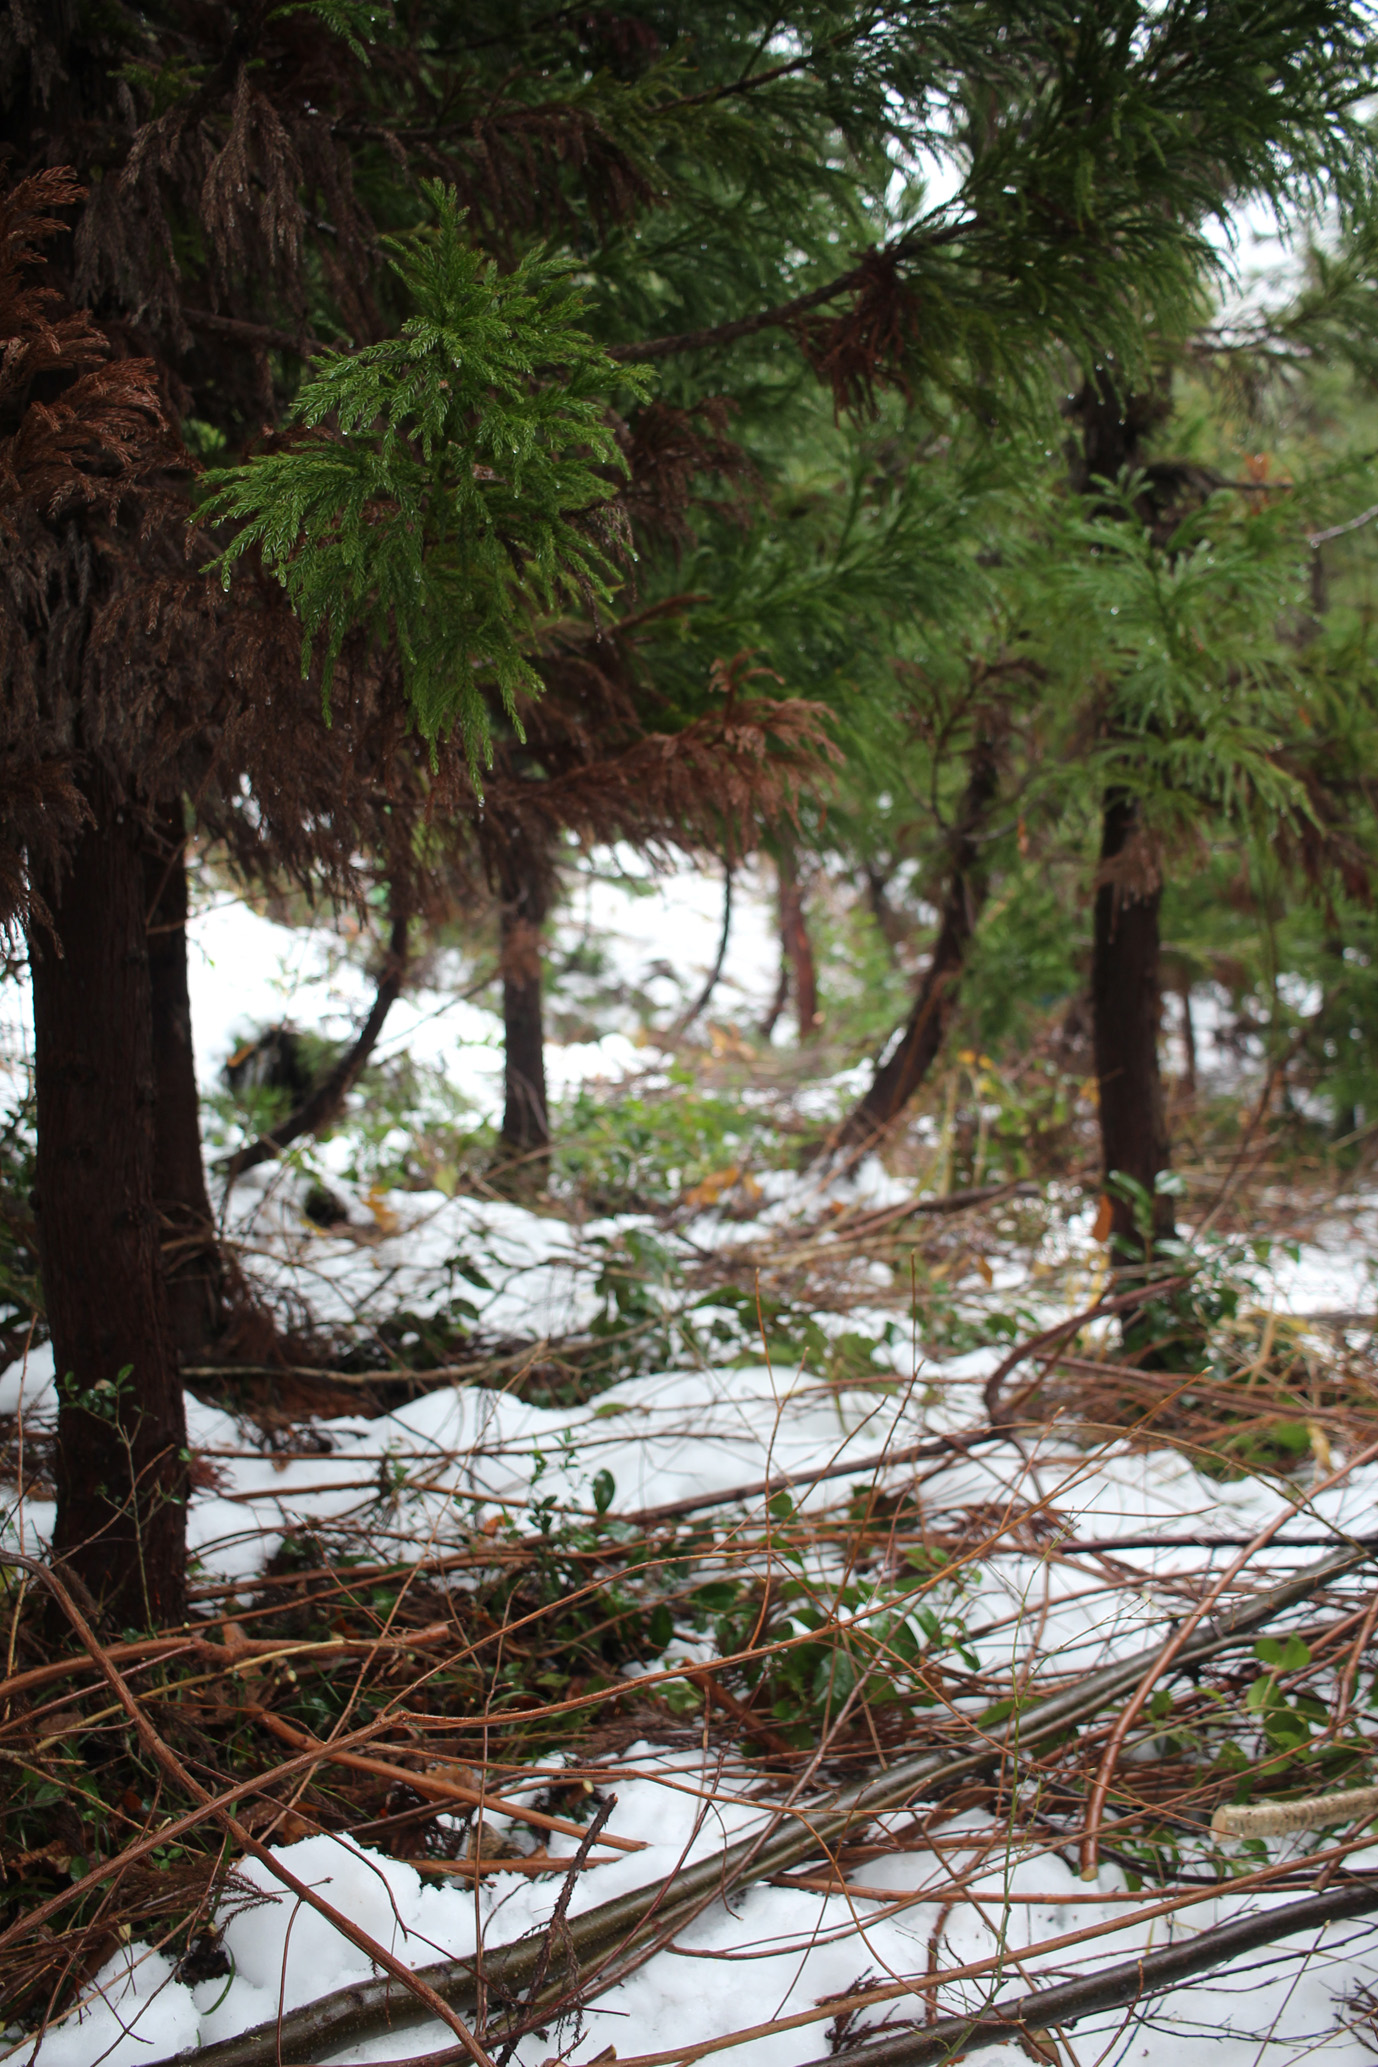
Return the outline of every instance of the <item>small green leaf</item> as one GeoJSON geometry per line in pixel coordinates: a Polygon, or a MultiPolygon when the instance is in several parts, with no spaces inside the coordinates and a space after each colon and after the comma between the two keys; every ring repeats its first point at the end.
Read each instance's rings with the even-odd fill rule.
{"type": "Polygon", "coordinates": [[[616,1483],[613,1474],[604,1467],[594,1476],[591,1489],[595,1510],[600,1516],[606,1514],[611,1506],[616,1492],[616,1483]]]}
{"type": "Polygon", "coordinates": [[[792,1518],[795,1512],[794,1500],[787,1491],[781,1490],[772,1497],[768,1504],[768,1511],[776,1520],[787,1521],[792,1518]]]}
{"type": "Polygon", "coordinates": [[[1290,1635],[1284,1640],[1263,1637],[1254,1644],[1254,1654],[1260,1662],[1281,1671],[1290,1672],[1301,1670],[1311,1662],[1310,1647],[1298,1636],[1290,1635]]]}
{"type": "Polygon", "coordinates": [[[976,1720],[979,1728],[990,1728],[1006,1720],[1015,1712],[1017,1703],[1011,1699],[1002,1699],[992,1704],[979,1714],[976,1720]]]}

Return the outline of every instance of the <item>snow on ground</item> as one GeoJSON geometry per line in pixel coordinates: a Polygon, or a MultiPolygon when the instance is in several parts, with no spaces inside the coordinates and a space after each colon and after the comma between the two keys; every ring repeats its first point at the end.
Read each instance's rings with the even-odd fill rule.
{"type": "MultiPolygon", "coordinates": [[[[201,1577],[249,1584],[288,1526],[366,1521],[371,1542],[430,1554],[482,1516],[519,1516],[534,1484],[562,1510],[589,1513],[595,1473],[615,1480],[611,1518],[792,1472],[806,1510],[834,1501],[849,1479],[806,1480],[839,1465],[898,1489],[914,1469],[868,1462],[933,1435],[981,1425],[981,1385],[1004,1345],[921,1365],[900,1387],[828,1385],[812,1370],[744,1361],[627,1380],[580,1409],[542,1410],[501,1391],[456,1383],[382,1417],[324,1423],[329,1452],[306,1460],[252,1455],[233,1416],[188,1398],[190,1441],[217,1470],[190,1510],[191,1541],[201,1577]]],[[[1213,1895],[1172,1918],[1114,1928],[1079,1948],[1047,1946],[1069,1932],[1115,1924],[1129,1900],[1117,1867],[1088,1887],[1059,1854],[1004,1843],[982,1812],[946,1822],[947,1850],[894,1853],[856,1870],[849,1895],[758,1885],[714,1906],[594,2007],[559,2049],[585,2063],[612,2046],[621,2058],[708,2041],[757,2022],[814,2012],[823,1998],[896,1977],[1005,1957],[996,1993],[1123,1958],[1281,1897],[1213,1895]],[[937,1890],[960,1868],[967,1839],[976,1897],[948,1908],[937,1890]]],[[[289,1183],[260,1171],[240,1187],[235,1223],[253,1269],[279,1291],[301,1294],[319,1318],[363,1328],[400,1308],[427,1313],[460,1292],[477,1304],[484,1333],[542,1337],[586,1326],[597,1306],[591,1261],[629,1222],[568,1223],[506,1202],[418,1193],[354,1205],[352,1227],[330,1235],[304,1226],[289,1183]],[[465,1273],[481,1257],[486,1291],[465,1273]]],[[[232,1978],[184,1985],[162,1953],[128,1945],[96,1976],[81,2012],[3,2056],[24,2067],[129,2067],[225,2037],[367,1974],[369,1962],[315,1913],[275,1894],[267,1871],[250,1861],[241,1877],[266,1898],[227,1921],[232,1978]]],[[[930,1522],[983,1503],[999,1512],[1040,1503],[1044,1520],[1077,1537],[1252,1533],[1289,1510],[1284,1483],[1205,1478],[1175,1449],[1084,1451],[1053,1428],[948,1459],[921,1491],[930,1522]]],[[[1378,1937],[1360,1923],[1176,1991],[1118,2046],[1116,2016],[1080,2024],[1067,2060],[1158,2061],[1169,2047],[1218,2067],[1270,2067],[1313,2058],[1353,2067],[1373,2054],[1343,2005],[1378,1980],[1378,1937]]],[[[1146,1582],[1202,1569],[1199,1550],[1130,1548],[1118,1558],[1140,1582],[1108,1586],[1102,1570],[1003,1546],[983,1562],[967,1637],[984,1664],[1079,1672],[1160,1630],[1165,1596],[1146,1582]]],[[[343,1036],[368,1006],[368,979],[322,935],[293,933],[232,904],[203,911],[194,925],[193,1003],[202,1080],[209,1089],[235,1042],[254,1027],[286,1018],[343,1036]]],[[[559,1884],[501,1871],[474,1888],[424,1880],[413,1865],[320,1835],[281,1849],[284,1863],[413,1965],[510,1941],[548,1921],[559,1884]]],[[[574,1914],[712,1852],[763,1815],[717,1758],[641,1744],[609,1771],[614,1833],[645,1843],[579,1876],[574,1914]]],[[[563,928],[596,936],[619,970],[672,1014],[712,960],[721,918],[721,881],[686,872],[634,896],[591,874],[565,910],[563,928]]],[[[1377,1204],[1256,1271],[1261,1301],[1290,1311],[1372,1313],[1377,1204]]],[[[384,1046],[439,1063],[482,1113],[495,1112],[502,1068],[492,1015],[437,988],[395,1007],[384,1046]]],[[[1286,1548],[1289,1533],[1378,1532],[1378,1463],[1310,1496],[1255,1569],[1276,1576],[1316,1553],[1286,1548]]],[[[722,1006],[755,1013],[773,988],[778,954],[763,885],[740,889],[722,1006]]],[[[681,1232],[686,1244],[721,1248],[818,1214],[821,1180],[764,1172],[765,1205],[749,1226],[707,1211],[681,1232]]],[[[1079,1206],[1050,1235],[1047,1256],[1065,1266],[1056,1296],[1037,1294],[1051,1318],[1094,1283],[1100,1259],[1079,1206]]],[[[645,1069],[629,1028],[551,1052],[557,1085],[645,1069]]],[[[0,1376],[0,1411],[42,1428],[54,1411],[52,1355],[42,1348],[0,1376]]],[[[740,2067],[794,2067],[828,2053],[830,2012],[734,2049],[740,2067]]],[[[337,2054],[341,2062],[384,2061],[448,2046],[452,2034],[430,2023],[337,2054]]],[[[906,1188],[872,1162],[845,1187],[847,1205],[899,1202],[906,1188]]],[[[52,1528],[52,1507],[34,1500],[4,1524],[32,1550],[52,1528]]],[[[762,1503],[743,1500],[743,1540],[772,1558],[762,1503]]],[[[518,2049],[520,2067],[541,2067],[556,2040],[535,2035],[518,2049]]],[[[696,1660],[695,1638],[675,1638],[662,1657],[666,1670],[696,1660]]],[[[26,1045],[22,1008],[9,992],[9,1052],[26,1045]]],[[[995,1986],[988,1972],[965,1984],[973,2005],[995,1986]]],[[[993,1293],[1031,1286],[1002,1265],[993,1293]]],[[[1027,2057],[1009,2045],[980,2054],[994,2063],[1027,2057]]],[[[575,1840],[551,1836],[554,1856],[572,1854],[575,1840]]]]}
{"type": "MultiPolygon", "coordinates": [[[[585,2014],[579,2039],[561,2049],[589,2063],[613,2045],[621,2058],[700,2044],[777,2018],[802,2017],[800,2026],[749,2040],[725,2056],[747,2067],[794,2067],[828,2053],[826,1998],[941,1967],[987,1966],[944,2000],[951,2009],[1112,1964],[1287,1897],[1211,1895],[1172,1919],[1114,1927],[1144,1896],[1129,1898],[1119,1869],[1106,1867],[1090,1888],[1056,1855],[1005,1858],[987,1817],[970,1813],[948,1823],[942,1876],[975,1867],[969,1900],[944,1913],[931,1854],[905,1853],[875,1860],[855,1877],[865,1891],[832,1895],[758,1885],[714,1906],[585,2014]],[[1102,1934],[1070,1950],[1055,1941],[1099,1925],[1102,1934]],[[989,1971],[997,1946],[1006,1953],[998,1982],[989,1971]]],[[[284,1894],[252,1860],[239,1872],[267,1901],[233,1915],[224,1931],[235,1974],[189,1987],[177,1981],[167,1956],[136,1944],[109,1961],[91,1990],[87,2010],[7,2057],[58,2067],[130,2067],[235,2035],[369,1975],[369,1960],[314,1912],[284,1894]]],[[[1378,1952],[1370,1925],[1337,1925],[1286,1951],[1274,1946],[1244,1969],[1182,1986],[1158,2004],[1124,2051],[1113,2045],[1121,2015],[1082,2021],[1074,2060],[1103,2059],[1158,2061],[1167,2043],[1210,2044],[1210,2067],[1262,2067],[1314,2057],[1348,2067],[1373,2056],[1361,2037],[1335,2027],[1345,1999],[1378,1982],[1378,1952]]],[[[479,1890],[427,1885],[412,1865],[321,1835],[281,1849],[282,1862],[386,1948],[415,1966],[472,1955],[478,1930],[491,1948],[547,1923],[556,1885],[499,1873],[479,1890]]],[[[762,1820],[726,1788],[713,1760],[694,1766],[636,1746],[611,1781],[618,1802],[612,1828],[647,1845],[578,1877],[571,1915],[703,1858],[762,1820]]],[[[339,2063],[385,2062],[451,2046],[448,2028],[428,2019],[334,2054],[339,2063]]],[[[550,2056],[550,2036],[536,2033],[517,2049],[522,2067],[537,2067],[550,2056]]],[[[911,2016],[919,2005],[903,1997],[862,2018],[870,2029],[889,2007],[911,2016]]],[[[983,2048],[982,2060],[1022,2060],[1017,2047],[983,2048]]],[[[1373,1850],[1352,1856],[1356,1868],[1378,1864],[1373,1850]]],[[[572,1853],[574,1840],[552,1838],[552,1853],[572,1853]]]]}
{"type": "MultiPolygon", "coordinates": [[[[833,1387],[761,1366],[633,1379],[582,1409],[549,1412],[473,1386],[441,1390],[377,1420],[325,1423],[331,1455],[299,1462],[227,1457],[224,1489],[196,1498],[191,1535],[204,1572],[248,1577],[286,1519],[337,1521],[375,1502],[379,1464],[391,1467],[392,1516],[372,1510],[371,1536],[397,1551],[443,1548],[457,1491],[467,1504],[522,1500],[539,1456],[549,1459],[541,1490],[587,1512],[591,1474],[613,1472],[616,1513],[762,1477],[866,1458],[941,1428],[974,1425],[980,1382],[994,1358],[984,1351],[930,1373],[909,1394],[833,1387]]],[[[1259,1898],[1214,1896],[1172,1921],[1113,1930],[1079,1950],[1024,1953],[1067,1932],[1115,1922],[1126,1884],[1112,1866],[1088,1889],[1059,1856],[1007,1849],[981,1813],[945,1825],[985,1858],[972,1898],[943,1917],[934,1886],[962,1863],[924,1851],[878,1859],[852,1876],[866,1892],[842,1897],[763,1885],[714,1907],[588,2013],[576,2057],[590,2062],[611,2043],[622,2058],[723,2036],[746,2025],[803,2012],[863,1981],[925,1972],[940,1921],[942,1967],[988,1960],[999,1942],[1008,1948],[1000,1991],[1114,1960],[1253,1908],[1259,1898]]],[[[251,1862],[243,1876],[270,1899],[228,1923],[233,1980],[182,1985],[163,1955],[132,1945],[106,1965],[82,2013],[46,2035],[39,2055],[47,2067],[126,2067],[227,2036],[366,1974],[368,1962],[316,1915],[272,1893],[267,1874],[251,1862]]],[[[942,1474],[930,1516],[977,1501],[1046,1499],[1048,1514],[1077,1535],[1174,1534],[1193,1524],[1248,1535],[1288,1507],[1283,1489],[1257,1480],[1207,1481],[1174,1451],[1086,1456],[1051,1430],[1035,1446],[993,1445],[942,1474]]],[[[1369,2057],[1360,2038],[1336,2030],[1336,1999],[1378,1981],[1378,1949],[1369,1930],[1351,1925],[1323,1934],[1299,1977],[1294,1960],[1176,1990],[1123,2058],[1153,2060],[1157,2045],[1211,2041],[1211,2067],[1260,2067],[1310,2056],[1350,2064],[1369,2057]]],[[[424,1884],[415,1867],[322,1835],[282,1849],[283,1861],[400,1957],[419,1963],[514,1939],[549,1918],[557,1885],[500,1873],[473,1890],[424,1884]]],[[[1033,1644],[1043,1665],[1065,1673],[1152,1637],[1163,1613],[1150,1591],[1106,1585],[1063,1564],[1022,1552],[988,1560],[968,1633],[984,1663],[1020,1662],[1033,1644]]],[[[707,1854],[761,1817],[715,1762],[639,1746],[608,1777],[618,1805],[609,1828],[648,1845],[580,1876],[573,1913],[707,1854]]],[[[1307,1501],[1304,1521],[1354,1533],[1378,1529],[1378,1465],[1307,1501]]],[[[743,2067],[791,2067],[826,2053],[826,2019],[751,2041],[733,2052],[743,2067]]],[[[450,2035],[437,2023],[345,2050],[340,2061],[382,2061],[444,2047],[450,2035]]],[[[231,1417],[189,1401],[193,1443],[212,1456],[240,1446],[231,1417]]],[[[1200,1555],[1172,1549],[1122,1553],[1144,1575],[1199,1568],[1200,1555]]],[[[1097,2059],[1118,2020],[1080,2026],[1077,2059],[1097,2059]]],[[[551,2046],[535,2036],[518,2050],[522,2067],[540,2067],[551,2046]]],[[[1260,1570],[1290,1570],[1300,1554],[1276,1547],[1260,1570]]],[[[694,1644],[672,1643],[667,1666],[693,1658],[694,1644]]],[[[829,1497],[821,1485],[798,1492],[803,1505],[829,1497]]],[[[557,1857],[573,1852],[573,1839],[551,1839],[557,1857]]],[[[34,1505],[27,1526],[39,1532],[46,1516],[34,1505]]]]}

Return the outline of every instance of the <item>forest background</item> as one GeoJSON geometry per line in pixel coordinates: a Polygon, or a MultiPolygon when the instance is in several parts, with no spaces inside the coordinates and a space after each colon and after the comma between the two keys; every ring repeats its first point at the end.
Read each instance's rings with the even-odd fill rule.
{"type": "MultiPolygon", "coordinates": [[[[51,1341],[59,1409],[41,1452],[57,1568],[93,1627],[136,1641],[189,1616],[186,1511],[196,1478],[183,1389],[260,1420],[330,1415],[351,1383],[384,1412],[415,1382],[516,1367],[532,1402],[584,1405],[627,1376],[765,1341],[855,1377],[895,1352],[810,1291],[717,1283],[710,1322],[666,1318],[687,1281],[669,1239],[709,1209],[744,1225],[786,1194],[890,1183],[940,1217],[1020,1199],[1089,1220],[1117,1333],[1089,1362],[1181,1381],[1216,1369],[1241,1296],[1201,1231],[1249,1235],[1241,1172],[1313,1199],[1364,1183],[1378,1107],[1373,629],[1378,351],[1371,18],[1331,0],[1169,6],[378,8],[362,0],[161,10],[117,5],[47,20],[12,0],[0,44],[7,155],[0,262],[6,581],[0,604],[0,886],[33,1034],[4,1138],[3,1346],[16,1365],[51,1341]],[[242,1202],[282,1201],[309,1231],[393,1231],[405,1195],[499,1198],[552,1222],[609,1221],[595,1321],[558,1342],[491,1337],[466,1299],[350,1327],[259,1270],[242,1202]],[[290,1020],[248,1026],[208,1100],[189,1003],[188,912],[229,897],[312,935],[333,927],[377,994],[347,1042],[290,1020]],[[692,970],[672,937],[654,995],[567,918],[579,882],[690,867],[722,886],[717,964],[692,970]],[[504,1110],[476,1114],[447,1078],[378,1047],[400,998],[444,982],[502,1020],[504,1110]],[[612,1025],[646,1049],[640,1078],[550,1097],[547,1037],[597,1039],[612,1025]],[[735,915],[766,897],[777,934],[759,1017],[746,1021],[721,978],[735,915]]],[[[995,1236],[909,1272],[908,1326],[931,1350],[1013,1342],[1046,1315],[1014,1299],[965,1312],[963,1277],[991,1286],[995,1236]]],[[[1324,1465],[1306,1415],[1227,1413],[1227,1441],[1271,1467],[1324,1465]]],[[[66,1623],[22,1620],[13,1589],[8,1654],[46,1670],[66,1623]]],[[[776,1749],[812,1726],[783,1693],[776,1749]]]]}

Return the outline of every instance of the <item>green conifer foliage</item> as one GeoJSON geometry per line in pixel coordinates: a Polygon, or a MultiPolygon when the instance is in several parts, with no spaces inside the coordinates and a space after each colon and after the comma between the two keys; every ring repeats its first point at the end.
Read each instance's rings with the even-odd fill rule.
{"type": "Polygon", "coordinates": [[[400,657],[408,702],[425,741],[459,724],[473,770],[489,756],[486,684],[514,720],[518,695],[542,687],[527,655],[532,620],[540,611],[607,605],[612,594],[615,519],[608,506],[615,491],[595,469],[620,464],[605,398],[614,384],[631,387],[580,325],[581,308],[558,264],[529,253],[505,275],[468,241],[454,192],[431,182],[432,226],[383,241],[412,312],[392,339],[313,363],[288,417],[289,435],[281,447],[214,475],[206,517],[238,526],[221,562],[227,586],[235,562],[255,546],[287,591],[306,631],[302,671],[310,672],[313,643],[323,643],[325,697],[346,635],[360,621],[400,657]]]}

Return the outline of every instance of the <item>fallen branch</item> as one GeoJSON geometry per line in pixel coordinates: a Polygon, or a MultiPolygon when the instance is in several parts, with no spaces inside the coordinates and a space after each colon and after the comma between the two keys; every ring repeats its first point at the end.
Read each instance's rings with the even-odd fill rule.
{"type": "Polygon", "coordinates": [[[1096,1319],[1127,1312],[1155,1297],[1163,1297],[1182,1289],[1192,1281],[1192,1273],[1188,1273],[1152,1282],[1105,1300],[1028,1339],[1009,1352],[986,1380],[983,1397],[992,1428],[1004,1431],[1008,1426],[1008,1412],[1002,1418],[1000,1396],[1004,1381],[1019,1364],[1046,1351],[1058,1349],[1082,1328],[1096,1319]]]}
{"type": "Polygon", "coordinates": [[[1005,1439],[1005,1429],[980,1429],[969,1436],[939,1436],[899,1450],[878,1452],[861,1459],[844,1460],[821,1468],[809,1467],[777,1474],[714,1494],[693,1496],[616,1517],[620,1521],[648,1527],[716,1507],[740,1504],[801,1486],[807,1488],[845,1476],[862,1477],[884,1468],[931,1460],[954,1453],[963,1453],[979,1444],[1005,1439]]]}
{"type": "Polygon", "coordinates": [[[1216,1810],[1210,1826],[1214,1836],[1249,1838],[1282,1835],[1360,1820],[1378,1811],[1378,1785],[1256,1805],[1226,1804],[1216,1810]]]}
{"type": "MultiPolygon", "coordinates": [[[[1131,2007],[1200,1974],[1217,1971],[1244,1954],[1287,1937],[1378,1911],[1378,1879],[1366,1879],[1200,1932],[1184,1942],[1138,1956],[1069,1983],[1008,1999],[970,2017],[951,2017],[847,2052],[848,2067],[935,2067],[971,2047],[1016,2042],[1100,2012],[1131,2007]]],[[[837,2067],[834,2057],[809,2062],[807,2067],[837,2067]]]]}
{"type": "MultiPolygon", "coordinates": [[[[1163,1652],[1160,1643],[1079,1678],[1070,1686],[1021,1710],[1003,1727],[984,1731],[968,1723],[973,1747],[962,1753],[946,1748],[905,1760],[809,1809],[780,1815],[762,1831],[739,1839],[699,1863],[608,1901],[573,1918],[567,1929],[581,1985],[596,1980],[608,1957],[658,1942],[668,1925],[680,1931],[706,1908],[746,1883],[770,1879],[812,1857],[829,1854],[877,1815],[944,1793],[996,1766],[1017,1765],[1024,1753],[1134,1689],[1163,1652]]],[[[415,2000],[401,2000],[386,1979],[357,1983],[232,2038],[189,2050],[152,2067],[294,2067],[423,2020],[415,2000]]],[[[1235,1608],[1195,1634],[1172,1663],[1181,1672],[1228,1649],[1374,1555],[1369,1545],[1355,1541],[1235,1608]]],[[[546,1937],[540,1931],[483,1954],[483,1973],[488,1986],[514,1993],[527,1988],[546,1937]]],[[[418,1977],[453,2006],[472,2005],[477,1977],[472,1959],[442,1961],[421,1970],[418,1977]]]]}

